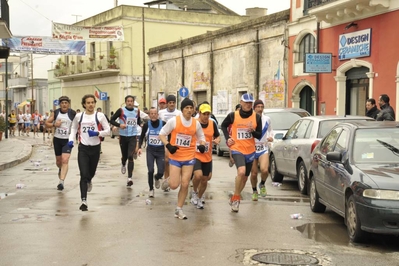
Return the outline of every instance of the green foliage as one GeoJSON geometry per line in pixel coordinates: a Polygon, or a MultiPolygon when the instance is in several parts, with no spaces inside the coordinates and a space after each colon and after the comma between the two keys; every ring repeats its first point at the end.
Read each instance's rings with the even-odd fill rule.
{"type": "Polygon", "coordinates": [[[6,130],[6,124],[4,119],[1,115],[0,118],[0,132],[5,132],[6,130]]]}

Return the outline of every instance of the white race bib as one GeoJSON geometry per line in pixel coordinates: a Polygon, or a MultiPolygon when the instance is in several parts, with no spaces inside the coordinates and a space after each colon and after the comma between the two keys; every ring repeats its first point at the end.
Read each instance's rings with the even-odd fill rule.
{"type": "Polygon", "coordinates": [[[126,125],[129,126],[136,126],[137,124],[137,118],[127,118],[126,125]]]}
{"type": "Polygon", "coordinates": [[[149,135],[149,136],[148,140],[150,145],[161,146],[162,146],[162,143],[158,135],[149,135]]]}
{"type": "Polygon", "coordinates": [[[178,146],[185,147],[190,147],[192,139],[192,137],[188,135],[178,133],[177,135],[176,133],[176,143],[174,143],[178,146]]]}
{"type": "Polygon", "coordinates": [[[251,139],[253,137],[251,132],[249,132],[247,128],[238,128],[237,131],[237,139],[240,140],[251,139]]]}

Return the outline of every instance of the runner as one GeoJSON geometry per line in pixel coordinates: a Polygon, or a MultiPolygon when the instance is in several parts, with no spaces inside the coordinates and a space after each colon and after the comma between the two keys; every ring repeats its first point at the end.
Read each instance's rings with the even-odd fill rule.
{"type": "Polygon", "coordinates": [[[24,115],[22,111],[23,110],[19,110],[19,114],[17,116],[18,126],[18,130],[19,136],[21,136],[21,132],[22,132],[22,136],[24,136],[24,115]]]}
{"type": "Polygon", "coordinates": [[[142,131],[140,138],[139,143],[138,155],[141,155],[143,142],[145,141],[145,136],[147,140],[146,158],[148,171],[149,197],[154,197],[154,162],[156,162],[157,168],[157,173],[155,176],[155,188],[160,189],[160,181],[164,173],[165,162],[165,148],[160,140],[159,135],[161,129],[166,123],[159,119],[158,118],[157,108],[153,107],[149,110],[150,121],[144,123],[142,131]]]}
{"type": "Polygon", "coordinates": [[[255,155],[255,138],[261,139],[262,124],[261,117],[252,111],[252,105],[254,101],[252,94],[246,93],[242,95],[240,103],[241,107],[240,109],[227,115],[227,116],[222,123],[221,127],[225,137],[227,139],[227,143],[231,150],[232,154],[237,170],[237,175],[235,181],[235,187],[234,194],[230,200],[231,210],[238,213],[241,196],[240,195],[245,186],[246,182],[251,171],[252,165],[255,155]],[[228,128],[231,124],[231,135],[229,135],[228,128]]]}
{"type": "Polygon", "coordinates": [[[80,174],[80,190],[82,203],[80,207],[80,211],[88,211],[87,196],[87,192],[92,191],[92,180],[95,175],[100,156],[101,142],[100,138],[110,134],[110,127],[103,113],[99,113],[95,111],[96,100],[95,96],[91,94],[88,94],[82,97],[82,105],[85,111],[76,115],[72,123],[71,133],[69,135],[69,140],[68,145],[71,149],[74,145],[74,140],[78,131],[80,142],[78,148],[78,163],[80,174]]]}
{"type": "Polygon", "coordinates": [[[197,148],[201,153],[205,153],[205,137],[200,123],[191,116],[194,110],[194,103],[186,97],[181,103],[182,114],[170,119],[161,130],[159,137],[170,153],[170,176],[163,183],[172,189],[176,189],[180,186],[178,197],[177,206],[175,210],[175,217],[181,219],[187,219],[187,216],[183,212],[182,208],[184,204],[188,191],[189,184],[195,162],[195,153],[197,148]],[[171,135],[168,142],[167,135],[171,135]]]}
{"type": "Polygon", "coordinates": [[[70,101],[69,97],[65,96],[61,96],[59,99],[59,105],[60,107],[50,114],[49,118],[46,120],[45,125],[47,129],[54,129],[53,146],[56,159],[56,164],[59,170],[58,173],[59,182],[56,188],[61,191],[64,189],[64,182],[67,175],[68,169],[68,165],[72,148],[68,146],[68,141],[69,135],[71,131],[71,126],[72,122],[76,115],[76,112],[70,108],[70,101]]]}
{"type": "Polygon", "coordinates": [[[36,137],[36,136],[39,137],[38,132],[40,132],[40,122],[42,118],[41,114],[38,113],[38,110],[35,110],[35,112],[32,116],[33,126],[33,136],[36,137]]]}
{"type": "Polygon", "coordinates": [[[31,122],[32,114],[31,116],[30,111],[31,110],[27,109],[25,114],[24,117],[25,125],[24,123],[26,134],[26,136],[29,136],[29,132],[31,131],[31,122]]]}
{"type": "Polygon", "coordinates": [[[131,187],[133,184],[134,156],[136,150],[138,134],[138,128],[141,121],[139,109],[134,107],[135,100],[133,96],[129,95],[125,97],[125,105],[127,106],[118,109],[111,118],[110,123],[115,126],[119,128],[119,143],[121,151],[121,173],[124,174],[126,173],[126,162],[128,159],[128,171],[127,186],[131,187]],[[119,118],[119,123],[115,121],[119,118]]]}
{"type": "Polygon", "coordinates": [[[15,128],[17,121],[17,117],[14,110],[11,110],[11,112],[8,116],[9,128],[10,136],[15,136],[15,128]]]}
{"type": "MultiPolygon", "coordinates": [[[[166,99],[167,104],[167,108],[163,109],[158,112],[159,116],[160,119],[166,123],[167,122],[172,118],[173,118],[181,114],[180,110],[176,109],[176,97],[173,95],[168,95],[166,99]]],[[[169,153],[168,149],[165,149],[165,164],[164,179],[162,183],[161,187],[165,192],[169,192],[169,188],[167,184],[163,185],[167,177],[169,177],[169,153]]]]}
{"type": "Polygon", "coordinates": [[[210,119],[211,112],[211,108],[209,104],[202,103],[199,108],[199,116],[198,121],[199,121],[205,136],[205,153],[201,153],[197,148],[195,155],[196,161],[194,167],[193,190],[191,199],[191,203],[197,206],[198,209],[203,209],[204,195],[205,189],[206,191],[208,181],[212,178],[212,148],[213,144],[219,145],[220,141],[220,136],[217,124],[214,120],[210,119]]]}
{"type": "Polygon", "coordinates": [[[167,103],[165,98],[160,98],[158,102],[159,111],[167,108],[167,103]]]}
{"type": "Polygon", "coordinates": [[[43,126],[43,140],[45,140],[45,135],[47,131],[48,137],[47,135],[47,139],[50,139],[50,135],[51,129],[46,126],[46,121],[48,120],[49,116],[49,112],[45,112],[45,115],[42,116],[43,126]]]}
{"type": "Polygon", "coordinates": [[[251,179],[250,177],[253,192],[252,197],[253,202],[258,200],[257,182],[258,170],[258,163],[260,168],[261,174],[261,181],[259,184],[260,193],[261,197],[266,197],[267,193],[265,183],[269,173],[268,174],[269,161],[268,142],[273,142],[273,134],[270,117],[263,115],[264,105],[263,100],[256,100],[253,107],[254,111],[261,116],[262,124],[262,135],[260,140],[255,139],[255,150],[256,148],[255,158],[252,166],[251,175],[251,179]]]}

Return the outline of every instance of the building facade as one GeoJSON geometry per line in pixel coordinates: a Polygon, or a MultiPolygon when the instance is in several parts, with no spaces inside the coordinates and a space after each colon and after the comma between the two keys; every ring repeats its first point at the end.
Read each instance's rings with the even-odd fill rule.
{"type": "Polygon", "coordinates": [[[361,115],[366,115],[365,104],[368,98],[378,99],[381,94],[387,94],[390,98],[390,105],[397,111],[399,107],[399,51],[396,47],[397,34],[394,25],[398,22],[399,6],[399,1],[359,0],[360,1],[338,0],[291,0],[291,19],[288,25],[289,31],[289,47],[288,88],[289,106],[306,108],[314,114],[361,115]],[[332,73],[304,73],[305,53],[332,53],[332,73]]]}
{"type": "Polygon", "coordinates": [[[236,25],[161,46],[151,48],[149,52],[150,74],[150,95],[154,108],[160,98],[170,94],[177,95],[179,103],[184,97],[189,97],[197,103],[207,101],[211,103],[215,114],[219,113],[223,114],[234,110],[234,106],[239,103],[241,95],[248,92],[253,94],[258,98],[264,100],[266,107],[285,107],[287,98],[286,90],[287,34],[286,24],[289,18],[289,10],[288,10],[266,16],[262,16],[236,25]]]}

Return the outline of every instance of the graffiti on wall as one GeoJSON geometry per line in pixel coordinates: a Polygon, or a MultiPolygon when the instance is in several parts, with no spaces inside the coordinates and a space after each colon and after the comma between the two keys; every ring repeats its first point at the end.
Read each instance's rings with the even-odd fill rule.
{"type": "Polygon", "coordinates": [[[203,72],[198,71],[194,71],[193,74],[193,90],[206,90],[210,89],[210,75],[209,73],[207,74],[203,72]]]}
{"type": "Polygon", "coordinates": [[[269,108],[274,107],[285,107],[285,101],[284,97],[285,93],[285,81],[281,77],[280,64],[280,60],[278,63],[278,67],[274,76],[273,80],[267,80],[262,86],[262,90],[260,93],[260,95],[262,91],[262,97],[264,93],[264,99],[265,107],[269,108]]]}

